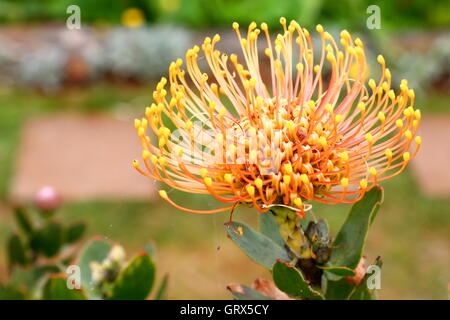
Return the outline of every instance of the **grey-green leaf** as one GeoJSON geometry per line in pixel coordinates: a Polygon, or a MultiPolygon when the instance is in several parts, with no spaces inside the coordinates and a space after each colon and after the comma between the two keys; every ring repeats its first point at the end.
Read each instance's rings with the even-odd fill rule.
{"type": "Polygon", "coordinates": [[[229,223],[225,224],[229,237],[251,258],[256,262],[271,270],[275,262],[279,259],[285,261],[290,261],[290,258],[286,249],[282,247],[266,236],[239,222],[232,222],[233,226],[229,223]]]}
{"type": "Polygon", "coordinates": [[[260,232],[264,235],[268,237],[277,244],[282,247],[284,246],[284,241],[279,232],[279,228],[280,228],[273,215],[270,211],[266,212],[260,213],[259,218],[259,226],[260,232]]]}
{"type": "Polygon", "coordinates": [[[98,299],[102,296],[96,291],[96,289],[92,281],[92,277],[90,263],[93,262],[102,262],[106,257],[107,259],[108,254],[111,249],[111,245],[105,241],[98,239],[93,239],[84,247],[78,260],[78,264],[80,268],[81,274],[81,281],[82,287],[85,291],[89,298],[94,299],[98,299]]]}
{"type": "Polygon", "coordinates": [[[349,269],[354,270],[360,261],[364,247],[369,227],[373,220],[383,200],[383,191],[381,187],[376,186],[367,192],[363,198],[358,202],[354,204],[347,218],[337,236],[333,244],[334,248],[330,259],[325,267],[328,271],[341,276],[342,270],[349,269]]]}
{"type": "Polygon", "coordinates": [[[243,290],[243,292],[239,292],[234,290],[231,290],[231,288],[227,288],[236,300],[271,300],[270,298],[255,290],[247,286],[243,285],[239,287],[243,290]]]}
{"type": "Polygon", "coordinates": [[[310,286],[303,276],[301,272],[294,267],[284,262],[277,261],[273,268],[273,276],[274,282],[279,289],[284,292],[291,297],[297,299],[303,299],[322,300],[324,299],[321,293],[310,286]]]}

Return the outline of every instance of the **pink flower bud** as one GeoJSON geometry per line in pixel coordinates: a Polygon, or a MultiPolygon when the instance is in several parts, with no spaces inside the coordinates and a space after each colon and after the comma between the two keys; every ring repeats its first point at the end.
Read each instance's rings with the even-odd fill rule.
{"type": "Polygon", "coordinates": [[[52,211],[56,209],[60,206],[61,202],[61,198],[59,194],[53,187],[49,186],[44,186],[37,192],[34,199],[34,203],[37,208],[44,211],[52,211]]]}

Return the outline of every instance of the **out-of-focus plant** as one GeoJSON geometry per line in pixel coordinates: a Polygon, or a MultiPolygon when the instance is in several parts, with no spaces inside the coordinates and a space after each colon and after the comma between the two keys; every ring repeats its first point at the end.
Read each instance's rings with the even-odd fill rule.
{"type": "Polygon", "coordinates": [[[53,91],[59,88],[64,78],[64,68],[68,59],[68,55],[66,51],[59,47],[48,47],[22,55],[18,70],[18,79],[20,83],[42,89],[46,91],[53,91]]]}
{"type": "MultiPolygon", "coordinates": [[[[45,187],[38,192],[34,202],[37,213],[18,206],[15,210],[15,217],[18,230],[14,231],[8,240],[7,247],[9,270],[9,281],[0,285],[0,300],[34,299],[67,300],[106,299],[147,299],[154,285],[156,270],[153,260],[154,247],[149,245],[147,250],[138,254],[127,262],[125,250],[119,244],[113,244],[98,237],[91,240],[79,251],[80,241],[86,230],[86,225],[82,223],[74,223],[67,225],[60,223],[55,214],[61,204],[61,199],[57,192],[51,187],[45,187]]],[[[168,279],[166,274],[154,295],[153,299],[164,299],[166,295],[168,279]]]]}
{"type": "MultiPolygon", "coordinates": [[[[392,83],[392,74],[381,54],[376,58],[382,76],[371,80],[364,43],[344,29],[337,40],[319,24],[315,28],[321,40],[319,46],[312,46],[312,34],[293,20],[289,22],[283,17],[280,21],[283,31],[271,38],[266,22],[259,26],[253,21],[244,33],[236,21],[233,26],[242,49],[242,55],[222,53],[217,46],[221,35],[206,38],[201,46],[195,46],[186,52],[186,62],[179,58],[170,64],[168,78],[162,77],[153,93],[154,103],[145,109],[145,118],[135,120],[134,125],[143,148],[141,165],[139,159],[132,162],[135,169],[146,177],[161,181],[172,188],[191,193],[209,194],[224,203],[223,207],[211,210],[186,208],[174,202],[165,189],[158,192],[162,198],[177,208],[189,212],[207,214],[230,210],[230,222],[227,226],[229,236],[251,257],[272,271],[276,286],[290,297],[301,299],[369,299],[375,296],[366,284],[369,275],[364,272],[362,254],[368,230],[382,201],[382,190],[378,183],[399,175],[419,151],[423,139],[417,135],[422,111],[414,109],[415,94],[404,78],[400,83],[400,90],[394,90],[392,83]],[[334,240],[325,221],[317,221],[311,213],[315,201],[327,204],[354,203],[346,221],[334,240]],[[244,225],[232,221],[233,210],[239,206],[251,206],[259,212],[262,220],[260,233],[244,225]],[[258,55],[259,36],[263,38],[265,58],[258,55]],[[209,74],[198,65],[204,58],[208,62],[209,74]],[[263,75],[264,62],[269,70],[269,75],[263,75]],[[151,139],[147,132],[153,132],[158,139],[151,139]],[[314,51],[320,52],[320,59],[314,59],[314,51]],[[193,85],[185,81],[188,73],[193,85]],[[326,65],[331,72],[324,72],[326,65]]],[[[379,268],[382,262],[378,259],[375,263],[379,268]]]]}
{"type": "Polygon", "coordinates": [[[191,43],[192,39],[191,33],[187,30],[165,26],[157,26],[153,27],[143,27],[130,29],[122,28],[111,31],[106,39],[105,50],[107,64],[107,68],[113,72],[121,75],[125,77],[141,79],[149,79],[157,77],[163,74],[167,71],[167,64],[185,51],[191,43]]]}
{"type": "Polygon", "coordinates": [[[35,297],[41,285],[42,281],[48,274],[62,272],[64,271],[64,267],[74,256],[77,242],[81,239],[86,229],[86,225],[81,222],[74,223],[67,225],[61,223],[55,214],[61,203],[60,195],[51,187],[44,187],[37,194],[35,198],[35,210],[28,210],[23,207],[16,207],[14,214],[17,227],[10,237],[7,243],[7,250],[10,278],[8,283],[0,286],[0,298],[4,299],[11,298],[28,298],[35,297]]]}
{"type": "Polygon", "coordinates": [[[450,87],[450,37],[448,34],[444,34],[431,41],[431,46],[426,51],[422,50],[401,50],[395,66],[395,71],[404,77],[411,79],[411,85],[412,85],[422,92],[429,90],[433,85],[440,85],[449,91],[450,87]],[[444,83],[437,83],[440,81],[444,81],[444,83]]]}

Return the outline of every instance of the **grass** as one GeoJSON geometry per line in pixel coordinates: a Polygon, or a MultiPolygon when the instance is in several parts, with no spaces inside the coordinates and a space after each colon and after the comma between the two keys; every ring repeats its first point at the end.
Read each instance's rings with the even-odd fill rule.
{"type": "MultiPolygon", "coordinates": [[[[126,202],[115,200],[110,202],[67,203],[61,210],[59,218],[65,221],[84,220],[89,224],[89,236],[100,235],[124,244],[130,252],[140,251],[149,241],[155,241],[158,248],[158,262],[159,270],[171,273],[170,298],[229,298],[224,287],[230,282],[249,282],[259,276],[270,277],[267,273],[252,262],[227,239],[222,224],[228,220],[228,213],[206,216],[181,213],[162,201],[148,202],[126,202]]],[[[449,251],[450,199],[433,199],[422,195],[410,171],[384,184],[385,201],[372,227],[368,240],[366,253],[370,262],[380,253],[384,261],[381,298],[447,299],[447,284],[450,278],[448,265],[450,261],[449,251]]],[[[151,88],[100,85],[91,88],[69,90],[50,97],[34,92],[4,87],[0,89],[0,248],[4,248],[5,240],[12,227],[13,223],[8,210],[2,209],[1,202],[7,201],[8,187],[14,163],[14,154],[19,143],[21,126],[28,117],[54,112],[74,111],[79,112],[111,112],[129,115],[140,114],[151,98],[151,88]]],[[[327,206],[318,204],[313,207],[317,216],[327,218],[334,234],[343,222],[350,207],[346,205],[327,206]]],[[[208,197],[194,197],[176,192],[174,199],[189,207],[214,207],[218,205],[208,197]]],[[[428,111],[445,112],[450,100],[448,96],[432,93],[423,108],[425,118],[428,111]]],[[[235,214],[234,219],[256,225],[257,215],[251,210],[241,208],[235,214]]],[[[5,258],[2,253],[0,257],[0,270],[5,269],[5,258]]]]}

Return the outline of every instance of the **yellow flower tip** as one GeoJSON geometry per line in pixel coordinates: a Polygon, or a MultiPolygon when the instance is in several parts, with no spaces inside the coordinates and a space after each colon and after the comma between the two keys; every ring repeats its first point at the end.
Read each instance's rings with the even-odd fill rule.
{"type": "Polygon", "coordinates": [[[369,87],[373,90],[376,86],[375,80],[374,79],[370,79],[368,83],[369,87]]]}
{"type": "Polygon", "coordinates": [[[415,139],[415,141],[417,145],[421,145],[422,144],[422,140],[421,136],[416,136],[415,139]]]}
{"type": "Polygon", "coordinates": [[[340,153],[339,156],[342,160],[342,161],[347,162],[349,159],[348,153],[344,151],[345,152],[340,153]]]}
{"type": "Polygon", "coordinates": [[[239,24],[237,22],[233,22],[232,24],[232,28],[235,30],[238,30],[239,28],[239,24]]]}
{"type": "Polygon", "coordinates": [[[138,168],[139,166],[139,161],[136,159],[132,161],[132,164],[134,168],[138,168]]]}
{"type": "Polygon", "coordinates": [[[135,119],[134,121],[134,125],[137,130],[139,130],[139,129],[141,126],[141,121],[139,119],[135,119]]]}
{"type": "Polygon", "coordinates": [[[359,47],[363,47],[363,43],[360,38],[356,38],[355,40],[355,44],[359,47]]]}
{"type": "Polygon", "coordinates": [[[404,134],[405,137],[409,140],[413,139],[412,138],[412,132],[410,130],[406,130],[404,134]]]}
{"type": "Polygon", "coordinates": [[[165,200],[169,199],[168,198],[167,192],[164,190],[159,190],[159,193],[160,197],[164,199],[165,200]]]}
{"type": "Polygon", "coordinates": [[[149,151],[147,150],[143,150],[142,153],[142,158],[145,160],[147,160],[150,156],[151,155],[149,151]]]}
{"type": "Polygon", "coordinates": [[[246,188],[247,193],[252,197],[254,197],[255,191],[255,190],[254,186],[250,185],[247,185],[246,188]]]}
{"type": "Polygon", "coordinates": [[[366,141],[370,144],[374,143],[373,142],[373,138],[372,134],[368,133],[365,135],[365,137],[366,141]]]}
{"type": "Polygon", "coordinates": [[[387,67],[385,70],[385,75],[387,79],[391,79],[391,73],[389,69],[387,67]]]}
{"type": "Polygon", "coordinates": [[[281,17],[279,20],[280,24],[282,24],[284,27],[286,24],[286,18],[285,17],[281,17]]]}
{"type": "Polygon", "coordinates": [[[385,120],[385,115],[384,113],[380,111],[378,114],[378,119],[382,122],[386,121],[385,120]]]}
{"type": "Polygon", "coordinates": [[[145,135],[145,128],[144,128],[141,126],[138,130],[138,134],[140,137],[144,137],[145,135]]]}
{"type": "Polygon", "coordinates": [[[225,107],[222,106],[219,110],[219,115],[220,117],[224,117],[224,115],[225,115],[227,111],[225,107]]]}
{"type": "Polygon", "coordinates": [[[409,98],[414,99],[415,95],[414,90],[413,89],[409,89],[408,94],[409,98]]]}
{"type": "Polygon", "coordinates": [[[283,178],[284,183],[287,185],[289,185],[291,181],[291,176],[287,175],[284,175],[283,178]]]}
{"type": "Polygon", "coordinates": [[[377,171],[375,167],[371,167],[369,170],[369,172],[372,176],[376,176],[377,175],[377,171]]]}
{"type": "Polygon", "coordinates": [[[204,178],[207,176],[208,172],[209,171],[205,168],[201,168],[200,171],[201,177],[204,178]]]}
{"type": "Polygon", "coordinates": [[[357,105],[357,107],[361,113],[365,112],[365,109],[366,107],[364,102],[359,102],[357,105]]]}
{"type": "Polygon", "coordinates": [[[343,116],[339,114],[337,116],[336,114],[335,120],[336,124],[338,124],[342,122],[343,118],[343,116]]]}
{"type": "Polygon", "coordinates": [[[305,174],[301,174],[300,176],[300,180],[305,184],[309,183],[309,179],[307,175],[305,174]]]}
{"type": "Polygon", "coordinates": [[[415,109],[415,116],[417,120],[420,120],[421,118],[421,112],[418,108],[416,111],[415,109]]]}
{"type": "Polygon", "coordinates": [[[368,184],[367,180],[366,179],[362,179],[360,182],[360,185],[361,189],[366,189],[368,184]]]}
{"type": "Polygon", "coordinates": [[[404,154],[403,152],[403,158],[406,163],[410,161],[410,154],[409,152],[405,152],[404,154]]]}
{"type": "Polygon", "coordinates": [[[332,104],[326,104],[325,108],[327,112],[332,113],[333,113],[333,108],[332,104]]]}
{"type": "Polygon", "coordinates": [[[323,33],[324,31],[324,29],[322,25],[320,24],[319,23],[316,27],[316,31],[320,33],[323,33]]]}
{"type": "Polygon", "coordinates": [[[207,187],[211,187],[212,185],[212,179],[209,177],[205,177],[204,180],[204,182],[207,187]]]}
{"type": "Polygon", "coordinates": [[[388,159],[391,159],[392,157],[392,150],[388,148],[388,149],[385,150],[385,154],[388,159]]]}
{"type": "Polygon", "coordinates": [[[158,161],[161,167],[165,167],[166,163],[166,159],[165,158],[161,156],[161,157],[158,158],[158,161]]]}
{"type": "Polygon", "coordinates": [[[232,174],[227,173],[224,175],[224,179],[227,183],[231,184],[233,182],[233,178],[232,174]]]}
{"type": "Polygon", "coordinates": [[[256,178],[254,182],[255,184],[255,185],[259,190],[262,189],[263,183],[262,179],[258,178],[257,179],[256,178]]]}
{"type": "Polygon", "coordinates": [[[193,125],[192,121],[188,120],[185,122],[185,124],[186,130],[190,131],[192,129],[193,125]]]}
{"type": "Polygon", "coordinates": [[[293,173],[293,169],[291,164],[289,163],[284,165],[284,169],[287,175],[288,173],[289,175],[293,173]]]}
{"type": "Polygon", "coordinates": [[[399,120],[396,120],[396,125],[398,128],[402,128],[403,126],[403,121],[401,119],[397,119],[399,120]]]}
{"type": "Polygon", "coordinates": [[[342,178],[340,182],[341,182],[341,185],[345,188],[347,188],[349,184],[349,179],[347,178],[342,178]]]}
{"type": "Polygon", "coordinates": [[[299,208],[303,208],[303,203],[301,199],[302,198],[297,197],[299,198],[296,198],[293,202],[295,206],[299,208]]]}
{"type": "Polygon", "coordinates": [[[166,139],[163,137],[162,136],[159,140],[159,148],[163,148],[164,147],[166,143],[166,139]]]}
{"type": "Polygon", "coordinates": [[[346,40],[349,40],[351,37],[348,31],[346,30],[342,30],[340,34],[341,37],[346,40]]]}
{"type": "Polygon", "coordinates": [[[385,60],[383,56],[382,55],[378,55],[377,60],[379,64],[383,65],[385,64],[385,60]]]}
{"type": "Polygon", "coordinates": [[[267,31],[268,30],[268,26],[267,23],[263,22],[262,24],[261,22],[261,28],[263,31],[267,31]]]}
{"type": "Polygon", "coordinates": [[[395,92],[393,90],[389,90],[388,95],[388,96],[391,100],[395,100],[395,92]]]}

